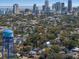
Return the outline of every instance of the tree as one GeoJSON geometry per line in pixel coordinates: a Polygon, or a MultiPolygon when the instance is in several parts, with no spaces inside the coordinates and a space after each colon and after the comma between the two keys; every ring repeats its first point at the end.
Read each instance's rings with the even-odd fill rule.
{"type": "Polygon", "coordinates": [[[64,43],[65,47],[66,47],[70,50],[78,45],[77,41],[73,40],[64,40],[64,43]]]}
{"type": "Polygon", "coordinates": [[[55,53],[59,53],[60,49],[61,48],[57,45],[52,45],[51,50],[52,51],[55,53]]]}
{"type": "Polygon", "coordinates": [[[56,38],[55,34],[48,34],[47,37],[47,39],[52,40],[54,40],[56,38]]]}

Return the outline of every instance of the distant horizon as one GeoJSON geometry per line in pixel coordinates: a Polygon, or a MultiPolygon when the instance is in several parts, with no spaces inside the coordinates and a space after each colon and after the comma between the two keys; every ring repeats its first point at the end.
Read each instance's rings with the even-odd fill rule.
{"type": "MultiPolygon", "coordinates": [[[[16,0],[7,0],[9,1],[5,0],[1,0],[0,2],[0,6],[13,6],[13,4],[19,4],[19,6],[33,6],[33,4],[37,4],[37,6],[41,6],[44,5],[45,0],[18,0],[20,1],[16,0]]],[[[49,0],[49,4],[50,6],[55,3],[58,2],[64,2],[66,7],[68,3],[68,0],[49,0]]],[[[73,7],[79,6],[79,0],[72,0],[73,7]]]]}
{"type": "MultiPolygon", "coordinates": [[[[32,10],[33,8],[33,6],[19,6],[20,9],[28,9],[32,10]]],[[[12,6],[0,6],[0,9],[8,9],[6,8],[12,9],[14,7],[12,6]]],[[[43,9],[42,8],[42,6],[38,6],[39,10],[43,9]]],[[[50,6],[50,9],[52,9],[52,6],[50,6]]],[[[79,7],[79,6],[77,6],[75,7],[79,7]]],[[[66,7],[67,7],[67,6],[66,5],[66,7]]]]}

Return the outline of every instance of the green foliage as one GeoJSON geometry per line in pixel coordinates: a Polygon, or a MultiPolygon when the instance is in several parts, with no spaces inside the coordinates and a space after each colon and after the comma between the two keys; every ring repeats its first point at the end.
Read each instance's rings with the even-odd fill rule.
{"type": "Polygon", "coordinates": [[[55,53],[59,53],[60,49],[61,48],[57,45],[52,45],[51,50],[55,53]]]}
{"type": "Polygon", "coordinates": [[[48,34],[47,38],[50,40],[54,40],[56,38],[55,34],[48,34]]]}
{"type": "Polygon", "coordinates": [[[64,40],[64,44],[67,48],[71,49],[78,46],[78,41],[72,40],[64,40]]]}
{"type": "Polygon", "coordinates": [[[24,46],[23,49],[20,50],[23,52],[28,52],[32,50],[32,47],[28,45],[29,46],[24,46]]]}

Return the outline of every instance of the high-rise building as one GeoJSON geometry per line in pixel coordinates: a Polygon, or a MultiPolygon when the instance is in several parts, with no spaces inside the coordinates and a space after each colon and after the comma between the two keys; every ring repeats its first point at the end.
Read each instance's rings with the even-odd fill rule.
{"type": "Polygon", "coordinates": [[[0,10],[0,15],[4,15],[5,13],[5,11],[2,7],[0,10]]]}
{"type": "Polygon", "coordinates": [[[72,10],[72,0],[68,0],[68,12],[71,12],[72,10]]]}
{"type": "Polygon", "coordinates": [[[34,4],[33,7],[33,15],[35,15],[39,14],[39,12],[38,8],[36,4],[34,4]]]}
{"type": "Polygon", "coordinates": [[[19,5],[18,4],[14,4],[13,7],[13,14],[19,14],[19,5]]]}
{"type": "Polygon", "coordinates": [[[49,7],[49,1],[47,0],[45,0],[45,7],[49,7]]]}
{"type": "Polygon", "coordinates": [[[56,6],[55,2],[53,5],[52,3],[52,10],[55,11],[57,10],[55,8],[56,6]]]}
{"type": "Polygon", "coordinates": [[[36,15],[40,14],[39,13],[39,10],[37,6],[36,8],[36,15]]]}
{"type": "Polygon", "coordinates": [[[42,11],[45,11],[45,5],[42,6],[42,11]]]}
{"type": "Polygon", "coordinates": [[[8,8],[5,10],[5,15],[11,15],[12,14],[12,10],[8,8]]]}
{"type": "Polygon", "coordinates": [[[66,8],[65,10],[65,4],[60,2],[56,2],[56,3],[52,5],[52,9],[54,13],[65,13],[66,8]]]}
{"type": "Polygon", "coordinates": [[[50,11],[49,2],[50,1],[46,0],[45,1],[44,9],[43,9],[45,14],[49,14],[50,11]]]}
{"type": "Polygon", "coordinates": [[[61,12],[63,13],[65,10],[65,4],[63,3],[61,3],[61,12]]]}
{"type": "Polygon", "coordinates": [[[37,7],[35,3],[33,6],[33,13],[37,12],[36,11],[36,7],[37,7]]]}
{"type": "Polygon", "coordinates": [[[59,13],[61,10],[61,3],[60,2],[56,2],[55,7],[56,12],[59,13]]]}

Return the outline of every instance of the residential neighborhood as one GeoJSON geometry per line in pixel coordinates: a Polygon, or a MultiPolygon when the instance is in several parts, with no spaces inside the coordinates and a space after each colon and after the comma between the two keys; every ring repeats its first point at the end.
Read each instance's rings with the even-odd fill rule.
{"type": "Polygon", "coordinates": [[[79,59],[79,4],[78,7],[73,8],[72,0],[67,0],[68,2],[68,6],[64,6],[65,3],[57,2],[54,3],[52,7],[52,11],[49,5],[49,0],[45,0],[45,2],[43,6],[43,10],[39,10],[38,6],[35,3],[32,7],[34,8],[30,9],[18,9],[20,8],[18,4],[14,4],[12,7],[14,8],[9,10],[7,9],[4,13],[2,12],[1,14],[2,8],[0,11],[0,59],[79,59]]]}

